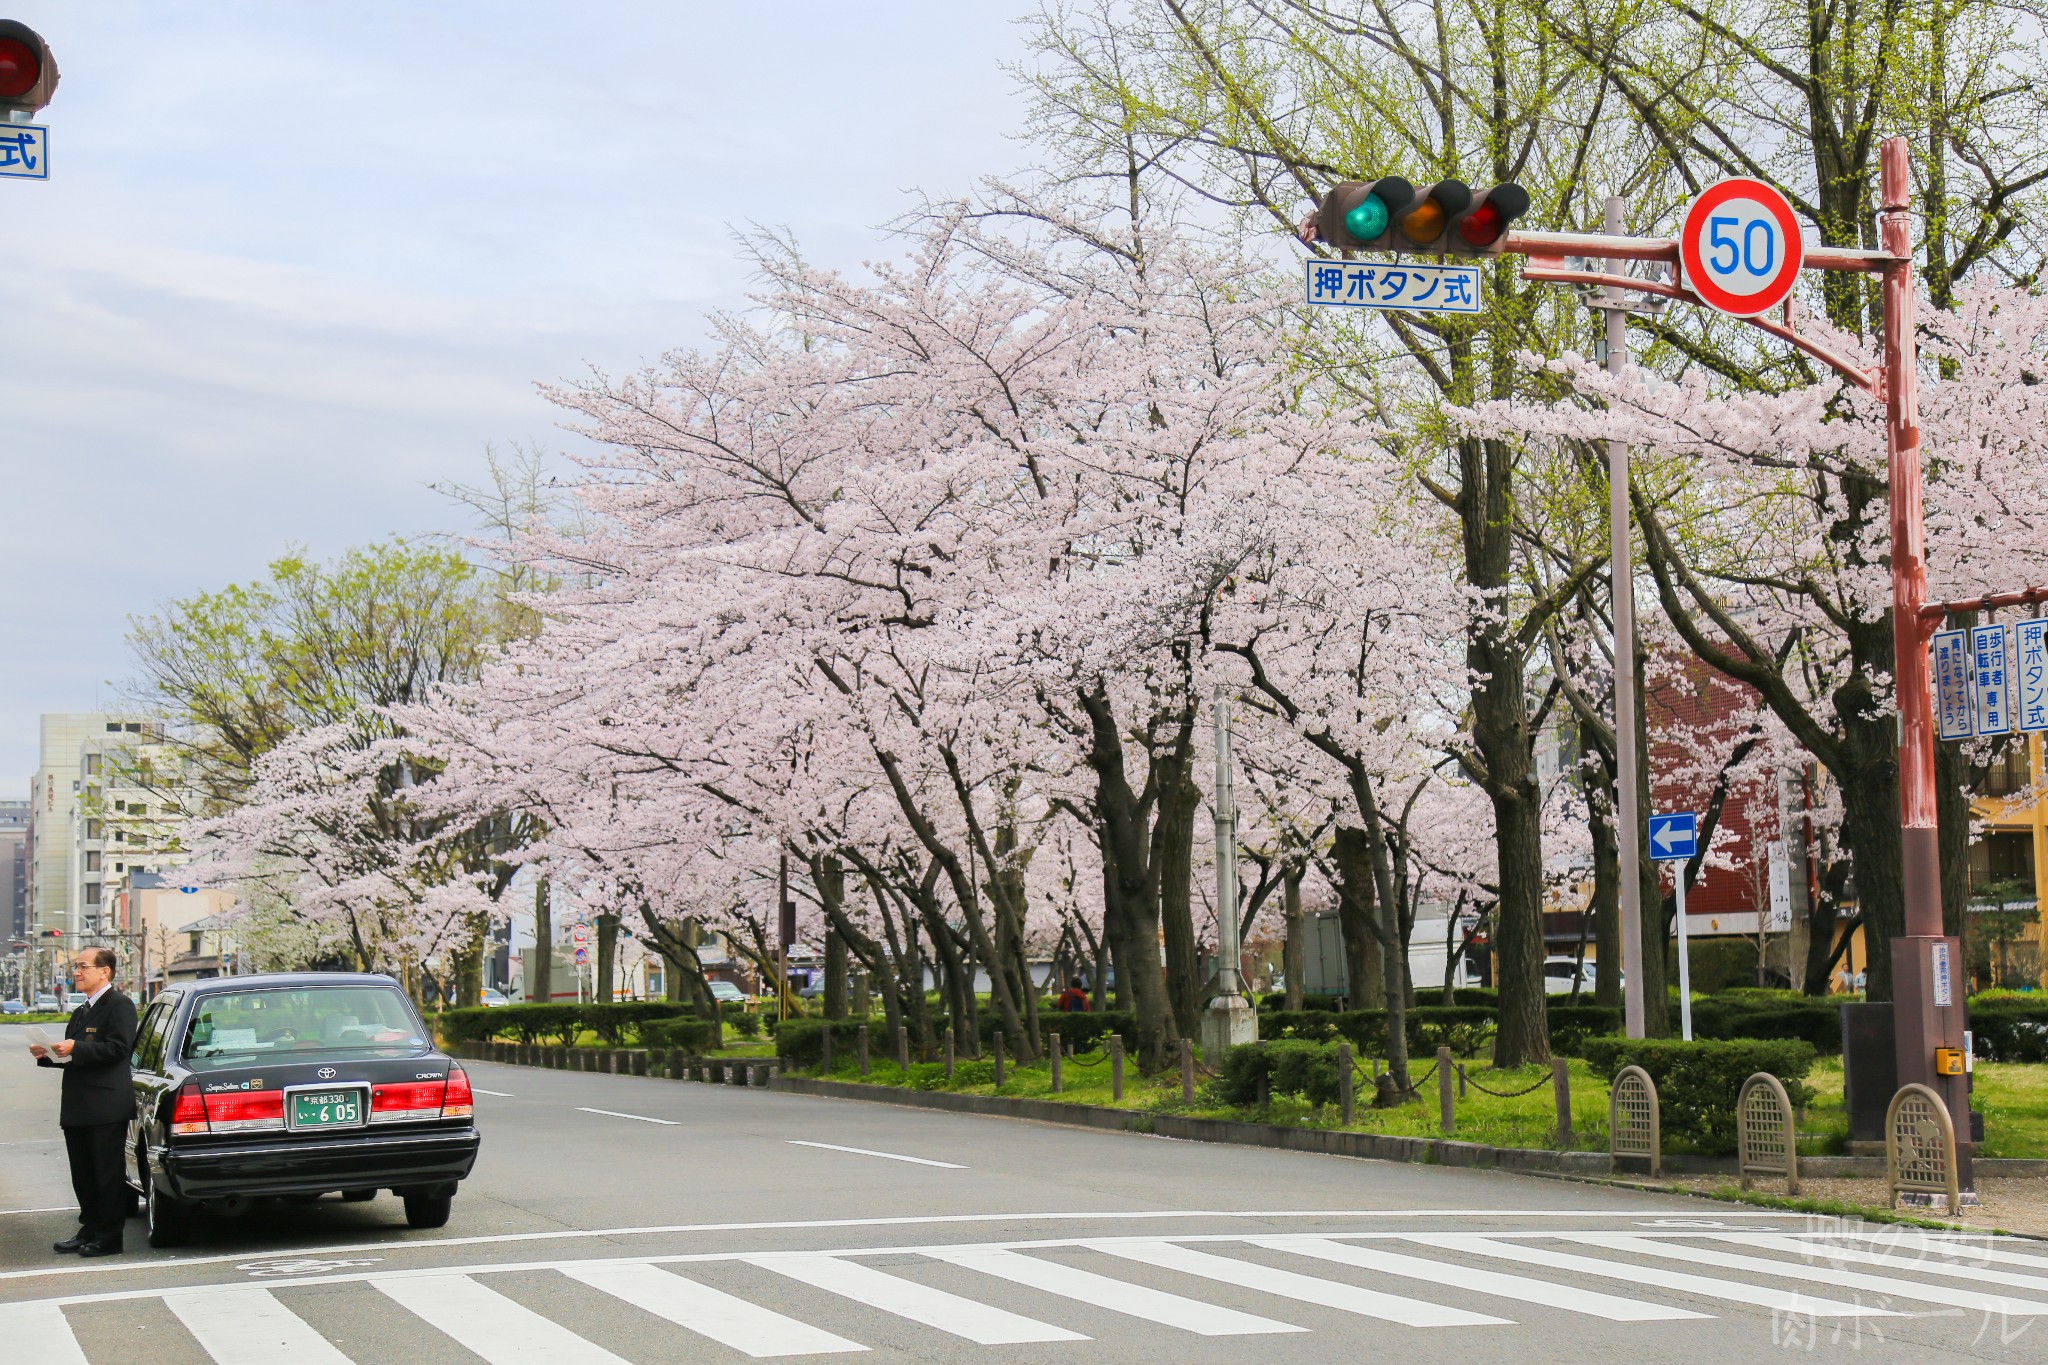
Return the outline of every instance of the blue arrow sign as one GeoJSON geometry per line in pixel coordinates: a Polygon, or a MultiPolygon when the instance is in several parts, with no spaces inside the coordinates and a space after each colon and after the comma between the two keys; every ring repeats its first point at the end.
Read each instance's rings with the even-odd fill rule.
{"type": "Polygon", "coordinates": [[[1649,842],[1652,859],[1658,861],[1687,861],[1695,855],[1697,846],[1697,815],[1691,811],[1652,815],[1649,820],[1649,842]]]}

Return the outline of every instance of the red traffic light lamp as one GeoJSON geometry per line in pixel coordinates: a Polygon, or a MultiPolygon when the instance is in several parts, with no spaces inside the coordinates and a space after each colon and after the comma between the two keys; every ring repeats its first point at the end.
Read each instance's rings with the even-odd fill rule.
{"type": "Polygon", "coordinates": [[[59,70],[48,45],[36,32],[18,21],[0,19],[0,115],[32,115],[50,102],[59,80],[59,70]]]}
{"type": "Polygon", "coordinates": [[[1489,190],[1457,219],[1452,229],[1452,250],[1470,253],[1487,253],[1497,250],[1511,223],[1529,210],[1530,197],[1525,189],[1513,183],[1504,183],[1489,190]]]}

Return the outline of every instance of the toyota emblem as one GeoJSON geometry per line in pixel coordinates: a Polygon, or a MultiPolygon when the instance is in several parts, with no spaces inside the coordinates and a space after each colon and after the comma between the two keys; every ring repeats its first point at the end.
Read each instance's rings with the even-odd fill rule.
{"type": "Polygon", "coordinates": [[[323,1080],[333,1079],[337,1074],[336,1069],[331,1066],[322,1066],[316,1073],[319,1078],[323,1080]]]}

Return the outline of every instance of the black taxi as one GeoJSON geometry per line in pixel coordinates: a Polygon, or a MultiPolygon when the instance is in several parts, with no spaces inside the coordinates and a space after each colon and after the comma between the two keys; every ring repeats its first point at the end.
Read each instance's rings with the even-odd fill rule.
{"type": "Polygon", "coordinates": [[[198,1209],[235,1211],[263,1198],[308,1201],[334,1191],[349,1200],[370,1200],[383,1188],[401,1196],[410,1226],[439,1227],[447,1222],[457,1184],[470,1173],[479,1151],[470,1080],[459,1065],[439,1050],[398,981],[377,974],[299,973],[223,977],[170,987],[150,1002],[140,1018],[132,1064],[137,1107],[127,1151],[129,1183],[144,1203],[152,1247],[183,1243],[198,1209]]]}

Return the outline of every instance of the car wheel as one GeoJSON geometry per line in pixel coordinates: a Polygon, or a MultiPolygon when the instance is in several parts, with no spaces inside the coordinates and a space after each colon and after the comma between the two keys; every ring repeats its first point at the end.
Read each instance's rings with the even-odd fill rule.
{"type": "Polygon", "coordinates": [[[189,1239],[191,1214],[188,1206],[167,1196],[151,1182],[146,1195],[147,1240],[150,1246],[160,1248],[175,1247],[183,1244],[189,1239]]]}
{"type": "Polygon", "coordinates": [[[420,1194],[408,1193],[404,1195],[404,1206],[408,1225],[417,1228],[440,1228],[448,1222],[451,1214],[453,1197],[452,1193],[420,1194]]]}
{"type": "Polygon", "coordinates": [[[374,1187],[363,1189],[351,1189],[343,1191],[342,1197],[345,1202],[369,1202],[376,1197],[377,1191],[374,1187]]]}

